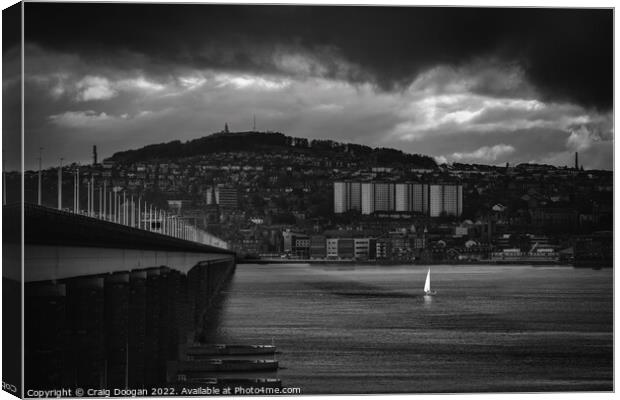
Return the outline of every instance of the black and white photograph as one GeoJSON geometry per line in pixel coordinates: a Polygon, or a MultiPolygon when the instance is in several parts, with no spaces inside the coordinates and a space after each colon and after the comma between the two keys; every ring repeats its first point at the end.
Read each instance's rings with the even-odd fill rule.
{"type": "Polygon", "coordinates": [[[20,398],[116,397],[541,393],[584,394],[614,390],[614,5],[546,6],[367,4],[306,4],[26,1],[2,6],[3,390],[20,398]]]}

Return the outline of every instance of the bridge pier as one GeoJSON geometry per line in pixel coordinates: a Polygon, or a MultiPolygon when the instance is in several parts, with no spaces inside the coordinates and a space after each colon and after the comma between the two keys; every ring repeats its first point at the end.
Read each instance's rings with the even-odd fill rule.
{"type": "Polygon", "coordinates": [[[104,288],[105,338],[105,355],[106,363],[105,380],[107,384],[112,387],[125,387],[128,373],[129,328],[130,326],[129,320],[130,288],[130,272],[117,272],[104,277],[104,288]]]}
{"type": "Polygon", "coordinates": [[[146,383],[144,372],[145,368],[145,348],[146,326],[146,280],[147,276],[146,271],[140,270],[130,272],[130,290],[128,320],[132,322],[128,324],[128,347],[130,350],[127,355],[127,378],[129,387],[136,388],[144,387],[146,383]]]}
{"type": "Polygon", "coordinates": [[[229,257],[220,260],[201,262],[184,274],[169,267],[158,267],[68,278],[57,281],[50,280],[26,283],[25,287],[28,322],[26,328],[26,388],[88,387],[93,388],[146,388],[166,384],[167,363],[178,359],[180,347],[202,328],[204,317],[218,292],[234,271],[234,260],[229,257]]]}

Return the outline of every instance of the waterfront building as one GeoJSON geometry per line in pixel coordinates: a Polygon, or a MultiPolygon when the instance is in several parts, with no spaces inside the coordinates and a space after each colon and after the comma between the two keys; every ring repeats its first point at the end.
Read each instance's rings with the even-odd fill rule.
{"type": "Polygon", "coordinates": [[[300,258],[306,259],[309,258],[310,248],[310,237],[303,235],[305,236],[294,236],[292,243],[292,254],[300,258]]]}
{"type": "Polygon", "coordinates": [[[390,243],[388,240],[384,239],[377,239],[375,245],[375,249],[376,259],[385,259],[389,258],[391,252],[391,248],[390,243]]]}
{"type": "Polygon", "coordinates": [[[357,259],[363,260],[376,259],[376,240],[369,238],[354,238],[354,258],[357,259]]]}
{"type": "Polygon", "coordinates": [[[327,255],[326,238],[322,235],[314,235],[310,237],[310,258],[325,258],[327,255]]]}
{"type": "Polygon", "coordinates": [[[337,258],[338,256],[338,238],[329,238],[327,239],[326,240],[326,250],[327,258],[337,258]]]}
{"type": "Polygon", "coordinates": [[[301,258],[308,258],[310,250],[310,237],[304,234],[291,232],[292,231],[288,230],[282,233],[284,246],[284,252],[301,258]]]}
{"type": "Polygon", "coordinates": [[[338,257],[341,259],[350,259],[354,258],[354,239],[350,238],[339,238],[337,243],[338,257]]]}

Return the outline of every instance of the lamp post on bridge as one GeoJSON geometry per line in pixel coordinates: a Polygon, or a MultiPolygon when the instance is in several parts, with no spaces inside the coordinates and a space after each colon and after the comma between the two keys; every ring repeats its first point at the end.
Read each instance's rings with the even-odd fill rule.
{"type": "Polygon", "coordinates": [[[113,192],[111,191],[109,192],[108,201],[108,221],[113,222],[113,192]]]}
{"type": "Polygon", "coordinates": [[[103,187],[103,192],[102,196],[103,200],[103,219],[106,220],[107,220],[107,180],[104,180],[103,187]]]}
{"type": "Polygon", "coordinates": [[[142,225],[141,204],[141,198],[139,195],[138,200],[138,229],[142,229],[141,225],[142,225]]]}
{"type": "Polygon", "coordinates": [[[79,189],[80,184],[79,171],[79,167],[76,167],[76,169],[74,181],[74,213],[80,213],[79,189]]]}
{"type": "Polygon", "coordinates": [[[38,172],[38,196],[37,203],[39,206],[42,205],[42,153],[43,147],[40,147],[39,150],[38,167],[39,165],[38,172]]]}
{"type": "Polygon", "coordinates": [[[62,163],[63,159],[62,156],[59,160],[58,177],[58,210],[62,210],[62,163]]]}
{"type": "Polygon", "coordinates": [[[163,211],[163,217],[162,222],[163,224],[162,229],[162,233],[166,235],[167,235],[167,216],[165,211],[163,211]]]}
{"type": "Polygon", "coordinates": [[[89,192],[90,196],[89,210],[90,208],[89,215],[90,216],[95,216],[95,189],[95,185],[94,178],[92,174],[92,169],[89,181],[90,183],[90,187],[89,192]]]}
{"type": "Polygon", "coordinates": [[[2,153],[2,189],[3,205],[6,205],[6,160],[5,151],[3,148],[2,153]]]}

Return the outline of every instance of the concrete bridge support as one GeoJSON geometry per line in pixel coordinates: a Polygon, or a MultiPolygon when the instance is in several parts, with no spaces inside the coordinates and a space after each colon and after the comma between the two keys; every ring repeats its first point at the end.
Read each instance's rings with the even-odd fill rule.
{"type": "Polygon", "coordinates": [[[196,265],[185,274],[166,266],[101,274],[27,283],[25,287],[27,320],[25,342],[26,388],[88,387],[93,388],[147,388],[166,384],[166,363],[177,359],[180,345],[202,327],[204,316],[216,295],[234,270],[234,260],[228,259],[203,262],[196,265]]]}

